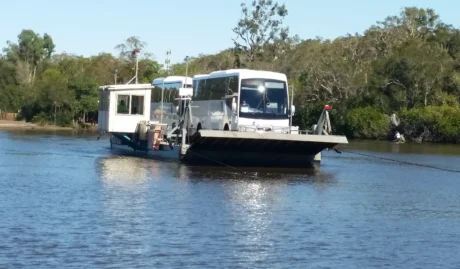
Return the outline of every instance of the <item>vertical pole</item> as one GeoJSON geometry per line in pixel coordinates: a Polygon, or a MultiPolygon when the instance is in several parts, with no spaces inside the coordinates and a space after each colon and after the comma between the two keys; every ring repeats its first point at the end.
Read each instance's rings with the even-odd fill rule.
{"type": "Polygon", "coordinates": [[[292,84],[291,89],[291,96],[290,109],[289,109],[291,114],[290,117],[290,121],[289,125],[292,126],[292,119],[293,117],[292,112],[292,108],[294,97],[294,87],[292,84]]]}
{"type": "Polygon", "coordinates": [[[185,57],[186,65],[186,71],[185,76],[186,76],[185,80],[185,84],[187,85],[188,79],[188,61],[189,57],[187,56],[185,57]]]}
{"type": "Polygon", "coordinates": [[[181,148],[185,146],[186,144],[186,133],[187,133],[185,124],[185,120],[184,118],[184,123],[183,121],[181,128],[182,126],[181,131],[181,148]]]}
{"type": "Polygon", "coordinates": [[[163,79],[162,86],[161,97],[160,114],[160,123],[162,123],[163,116],[163,112],[164,92],[164,79],[168,76],[169,72],[169,56],[171,53],[170,49],[169,51],[166,51],[165,65],[166,73],[165,77],[163,79]]]}
{"type": "Polygon", "coordinates": [[[136,63],[135,74],[136,80],[135,84],[138,84],[138,53],[136,53],[136,63]]]}
{"type": "Polygon", "coordinates": [[[54,129],[56,129],[56,101],[54,101],[54,109],[55,107],[54,112],[54,129]]]}
{"type": "MultiPolygon", "coordinates": [[[[188,61],[189,57],[187,56],[185,57],[186,65],[185,80],[185,87],[187,87],[188,83],[188,61]]],[[[181,106],[185,106],[184,102],[182,100],[181,102],[181,106]]],[[[181,107],[181,111],[184,111],[184,115],[185,113],[185,109],[182,109],[181,107]]]]}
{"type": "Polygon", "coordinates": [[[117,82],[117,75],[118,71],[116,68],[114,71],[114,83],[116,86],[117,82]]]}
{"type": "Polygon", "coordinates": [[[161,97],[160,113],[160,124],[162,123],[163,115],[163,106],[164,90],[164,81],[166,77],[164,77],[163,80],[162,84],[161,97]]]}

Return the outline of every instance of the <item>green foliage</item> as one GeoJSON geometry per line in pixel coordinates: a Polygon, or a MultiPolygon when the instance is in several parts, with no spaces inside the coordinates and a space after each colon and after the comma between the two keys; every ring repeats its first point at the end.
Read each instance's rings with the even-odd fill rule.
{"type": "Polygon", "coordinates": [[[22,102],[22,98],[21,91],[20,87],[15,85],[7,85],[0,87],[0,110],[4,111],[8,111],[17,112],[21,106],[22,102]]]}
{"type": "Polygon", "coordinates": [[[23,96],[21,87],[15,84],[14,76],[15,74],[15,68],[14,64],[10,63],[6,59],[0,58],[0,110],[5,111],[10,111],[17,112],[21,106],[23,96]]]}
{"type": "Polygon", "coordinates": [[[27,29],[21,32],[18,36],[18,42],[14,43],[10,41],[7,42],[8,46],[2,50],[6,53],[6,59],[10,62],[15,64],[16,74],[16,79],[17,83],[24,85],[32,86],[35,81],[38,67],[45,59],[49,59],[54,51],[55,46],[50,35],[46,34],[42,37],[38,34],[31,30],[27,29]]]}
{"type": "Polygon", "coordinates": [[[39,80],[37,83],[37,88],[39,91],[39,95],[37,99],[40,105],[43,107],[53,104],[59,106],[71,105],[73,98],[73,93],[69,90],[67,82],[68,80],[66,76],[62,74],[59,70],[55,69],[48,69],[41,75],[39,80]]]}
{"type": "Polygon", "coordinates": [[[73,118],[73,111],[74,93],[69,89],[67,84],[68,78],[57,69],[48,69],[40,76],[36,84],[36,96],[32,99],[28,99],[21,109],[21,117],[25,118],[28,121],[33,121],[33,122],[53,124],[54,122],[54,116],[56,113],[56,124],[61,125],[67,125],[71,123],[73,118]]]}
{"type": "Polygon", "coordinates": [[[159,63],[155,61],[148,59],[144,59],[139,61],[139,69],[141,73],[141,78],[140,83],[151,83],[154,79],[159,77],[161,76],[160,71],[161,67],[159,63]]]}
{"type": "Polygon", "coordinates": [[[390,131],[390,121],[388,117],[377,109],[373,107],[358,107],[360,108],[355,108],[349,111],[346,117],[347,135],[353,138],[376,139],[383,139],[387,138],[390,131]]]}
{"type": "Polygon", "coordinates": [[[31,118],[31,122],[36,123],[42,126],[43,126],[53,121],[51,117],[51,116],[44,112],[39,112],[38,114],[34,115],[32,119],[31,118]]]}
{"type": "Polygon", "coordinates": [[[401,111],[401,127],[405,135],[410,139],[423,141],[459,143],[460,141],[460,109],[445,105],[443,106],[430,106],[417,108],[409,110],[405,109],[401,111]]]}
{"type": "Polygon", "coordinates": [[[46,53],[47,54],[45,54],[47,58],[50,58],[55,49],[55,45],[50,35],[49,35],[45,33],[43,37],[43,47],[46,53]]]}
{"type": "Polygon", "coordinates": [[[313,104],[306,106],[301,107],[298,111],[297,110],[293,119],[293,124],[299,126],[300,129],[303,130],[311,129],[314,124],[316,124],[324,108],[324,105],[319,103],[315,103],[317,104],[313,104]]]}
{"type": "MultiPolygon", "coordinates": [[[[0,57],[0,111],[21,111],[18,118],[43,124],[53,124],[68,126],[88,115],[93,115],[97,112],[98,104],[98,86],[115,83],[115,70],[118,70],[116,83],[126,83],[134,76],[131,49],[136,48],[144,48],[146,44],[135,37],[128,38],[126,42],[116,47],[121,51],[119,59],[108,53],[104,53],[88,58],[65,54],[53,55],[55,48],[52,37],[46,33],[42,37],[31,30],[23,30],[18,36],[18,43],[8,42],[8,46],[4,49],[5,57],[0,57]]],[[[160,75],[160,65],[152,59],[149,53],[143,52],[139,64],[139,82],[148,83],[160,75]]]]}

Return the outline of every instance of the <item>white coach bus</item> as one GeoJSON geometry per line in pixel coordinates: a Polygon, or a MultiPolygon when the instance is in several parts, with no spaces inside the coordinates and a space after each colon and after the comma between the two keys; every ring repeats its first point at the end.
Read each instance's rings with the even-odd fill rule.
{"type": "Polygon", "coordinates": [[[289,105],[288,85],[287,78],[285,74],[273,72],[243,69],[233,69],[213,72],[205,75],[197,75],[193,77],[192,118],[192,123],[197,130],[204,129],[242,131],[273,131],[286,133],[290,133],[290,118],[293,114],[295,107],[289,105]]]}

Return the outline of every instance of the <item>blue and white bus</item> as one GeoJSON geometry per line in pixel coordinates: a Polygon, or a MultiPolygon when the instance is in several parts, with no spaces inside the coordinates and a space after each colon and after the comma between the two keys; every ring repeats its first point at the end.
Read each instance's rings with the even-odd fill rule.
{"type": "Polygon", "coordinates": [[[193,77],[192,118],[193,124],[198,129],[228,130],[239,131],[256,131],[260,130],[281,132],[286,133],[290,133],[290,118],[293,114],[294,110],[294,106],[289,106],[288,83],[287,78],[285,74],[275,72],[241,69],[232,69],[230,70],[217,71],[204,75],[197,75],[193,77]]]}

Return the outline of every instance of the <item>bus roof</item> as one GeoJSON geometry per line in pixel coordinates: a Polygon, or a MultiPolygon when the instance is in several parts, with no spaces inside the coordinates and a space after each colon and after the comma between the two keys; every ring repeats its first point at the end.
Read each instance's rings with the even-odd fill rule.
{"type": "Polygon", "coordinates": [[[179,82],[185,83],[187,79],[187,82],[191,81],[192,79],[191,77],[179,76],[168,76],[167,78],[163,77],[157,78],[152,81],[152,85],[161,85],[164,81],[164,83],[179,82]]]}
{"type": "Polygon", "coordinates": [[[277,72],[259,70],[243,69],[227,69],[229,70],[224,70],[212,72],[208,74],[202,74],[193,76],[193,80],[199,80],[207,78],[213,78],[233,76],[238,75],[241,79],[252,78],[260,78],[273,79],[285,81],[288,79],[285,74],[277,72]]]}

